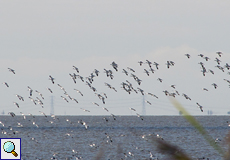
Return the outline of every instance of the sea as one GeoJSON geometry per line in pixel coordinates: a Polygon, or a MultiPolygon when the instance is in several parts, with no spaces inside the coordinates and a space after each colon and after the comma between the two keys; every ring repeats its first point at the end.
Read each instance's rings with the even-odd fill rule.
{"type": "MultiPolygon", "coordinates": [[[[4,115],[0,117],[0,138],[21,138],[21,159],[26,160],[33,160],[38,159],[42,160],[55,159],[65,160],[69,159],[96,160],[119,160],[123,159],[132,160],[151,160],[155,159],[164,160],[172,159],[172,156],[165,151],[163,153],[160,149],[158,140],[165,142],[177,148],[177,150],[183,152],[192,159],[200,159],[219,160],[224,159],[222,155],[211,146],[194,126],[193,126],[182,116],[143,116],[142,119],[137,116],[31,116],[17,116],[13,117],[4,115]]],[[[212,137],[216,144],[220,146],[224,152],[228,152],[230,146],[228,137],[230,132],[230,116],[193,116],[201,124],[208,134],[212,137]]]]}

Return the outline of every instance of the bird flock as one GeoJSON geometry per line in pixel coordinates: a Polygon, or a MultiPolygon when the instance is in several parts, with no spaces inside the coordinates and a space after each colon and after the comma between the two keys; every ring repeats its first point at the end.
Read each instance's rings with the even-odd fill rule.
{"type": "MultiPolygon", "coordinates": [[[[120,72],[128,78],[120,83],[120,88],[116,88],[112,85],[105,81],[103,86],[111,90],[114,94],[118,94],[121,92],[127,93],[127,96],[131,94],[138,94],[142,96],[150,96],[157,100],[160,96],[155,94],[151,92],[151,87],[147,90],[142,88],[143,81],[134,69],[130,67],[120,68],[118,64],[114,61],[110,64],[113,68],[105,68],[100,71],[95,69],[86,77],[82,76],[80,70],[74,65],[72,66],[73,72],[68,74],[73,84],[86,85],[94,94],[98,98],[98,102],[90,102],[93,106],[100,108],[110,115],[112,120],[116,121],[118,117],[110,112],[109,108],[106,107],[107,101],[110,97],[105,93],[98,90],[94,83],[97,78],[103,74],[108,78],[114,81],[116,72],[120,72]]],[[[66,104],[66,105],[72,101],[80,106],[79,109],[85,112],[90,112],[92,111],[81,106],[81,101],[75,97],[82,96],[88,96],[84,92],[79,90],[75,86],[72,88],[76,95],[70,95],[67,90],[59,82],[57,78],[51,74],[46,76],[50,82],[50,86],[46,87],[47,91],[50,94],[55,95],[55,92],[51,88],[57,87],[62,91],[62,95],[58,98],[63,100],[66,104]]],[[[39,105],[42,110],[45,106],[43,101],[47,98],[39,91],[29,86],[27,86],[28,95],[22,95],[16,94],[16,95],[18,101],[13,101],[14,106],[19,109],[23,107],[23,102],[29,100],[31,101],[31,105],[39,105]]],[[[162,68],[170,69],[176,65],[177,65],[174,61],[170,60],[167,61],[162,65],[156,62],[151,62],[149,59],[144,61],[138,61],[137,63],[138,67],[142,67],[143,74],[149,77],[157,72],[162,68]]],[[[184,97],[187,101],[192,101],[192,98],[187,94],[177,90],[177,86],[180,84],[172,84],[168,87],[173,89],[173,91],[166,90],[162,90],[161,93],[167,97],[175,98],[179,96],[184,97]]],[[[210,73],[210,74],[215,75],[215,74],[212,68],[207,68],[205,63],[208,63],[212,59],[202,54],[199,53],[200,61],[196,64],[200,66],[202,76],[205,76],[210,73]]],[[[217,57],[213,60],[216,64],[215,68],[218,68],[220,72],[226,72],[227,75],[230,75],[230,66],[228,63],[222,64],[221,58],[224,58],[224,54],[221,52],[216,52],[217,57]]],[[[137,112],[137,109],[131,106],[129,108],[130,111],[135,113],[136,117],[143,121],[144,121],[144,116],[137,112]]],[[[91,125],[81,119],[76,122],[83,127],[87,130],[91,125]]],[[[200,102],[195,101],[194,105],[202,112],[204,112],[205,108],[200,102]]],[[[50,116],[54,119],[48,122],[52,124],[59,119],[54,115],[50,116]]],[[[17,73],[14,69],[8,68],[9,72],[10,72],[15,76],[17,76],[17,73]]],[[[108,140],[108,143],[112,143],[112,138],[106,132],[105,134],[108,140]]],[[[191,59],[196,55],[185,54],[185,58],[191,59]]],[[[31,122],[33,126],[39,128],[39,126],[34,119],[31,122]]],[[[163,84],[164,80],[160,77],[155,80],[157,80],[159,84],[163,84]]],[[[6,82],[1,83],[7,88],[11,88],[11,85],[6,82]]],[[[215,89],[219,88],[217,84],[213,82],[211,85],[215,89]]],[[[152,102],[148,100],[144,100],[147,105],[152,105],[152,102]]],[[[12,118],[17,115],[13,112],[8,113],[12,118]]],[[[47,118],[47,116],[43,111],[39,111],[40,114],[47,118]]],[[[222,79],[230,86],[230,80],[226,79],[222,79]]],[[[90,144],[90,147],[96,148],[99,147],[95,144],[90,144]]],[[[24,113],[20,112],[24,120],[26,120],[26,116],[24,113]]],[[[108,117],[104,117],[103,121],[107,122],[110,120],[108,117]]],[[[28,112],[28,116],[35,118],[36,117],[28,112]]],[[[18,126],[24,127],[22,123],[18,122],[18,126]]],[[[206,87],[201,89],[205,91],[209,91],[206,87]]],[[[72,123],[69,119],[66,119],[67,122],[72,123]]],[[[71,136],[72,134],[66,133],[67,136],[71,136]]],[[[155,137],[164,139],[158,135],[155,137]]],[[[8,134],[4,131],[2,131],[3,134],[8,134]]],[[[0,124],[4,126],[4,125],[0,120],[0,124]]],[[[133,156],[131,152],[128,155],[133,156]]],[[[150,157],[153,155],[150,151],[150,157]]],[[[32,140],[37,141],[33,138],[32,136],[32,140]]],[[[14,132],[15,135],[18,132],[14,132]]]]}
{"type": "MultiPolygon", "coordinates": [[[[123,68],[119,68],[119,65],[114,61],[110,65],[113,67],[109,69],[104,68],[102,72],[96,69],[94,69],[87,77],[81,76],[79,68],[74,65],[71,68],[75,71],[73,73],[69,73],[69,75],[72,80],[74,84],[81,85],[86,85],[89,89],[93,91],[96,96],[102,102],[90,102],[94,105],[100,107],[111,115],[114,114],[110,113],[108,108],[106,108],[106,99],[109,98],[106,93],[98,91],[97,87],[94,86],[94,82],[101,74],[105,74],[109,78],[112,80],[114,79],[114,72],[120,72],[126,75],[127,79],[119,84],[121,89],[129,94],[137,94],[149,96],[159,99],[159,95],[147,91],[142,88],[142,79],[137,75],[135,70],[131,67],[123,68]],[[129,81],[133,81],[132,83],[129,81]]],[[[35,89],[33,89],[29,86],[27,86],[28,94],[23,96],[18,94],[15,94],[19,101],[13,101],[13,103],[17,108],[21,108],[20,101],[27,101],[28,98],[34,105],[39,105],[44,109],[44,105],[43,101],[45,98],[42,93],[35,89]]],[[[51,88],[53,88],[52,84],[53,85],[59,87],[63,91],[63,95],[59,98],[68,103],[71,101],[75,102],[80,105],[81,103],[75,95],[70,95],[63,86],[59,84],[58,80],[50,74],[48,77],[51,86],[47,87],[47,91],[54,96],[55,94],[51,88]]],[[[149,59],[144,61],[138,61],[137,63],[141,67],[146,66],[143,69],[143,73],[148,77],[157,72],[162,67],[159,63],[155,62],[151,62],[149,59]]],[[[205,62],[208,63],[212,59],[202,54],[197,54],[201,58],[197,65],[200,65],[202,75],[205,76],[209,73],[213,75],[215,74],[212,68],[207,68],[205,62]]],[[[230,70],[230,66],[228,63],[222,64],[221,58],[224,58],[224,54],[221,52],[216,52],[216,56],[214,60],[217,64],[214,67],[218,68],[221,72],[227,72],[228,75],[230,75],[229,68],[230,70]]],[[[165,90],[161,91],[167,96],[172,97],[182,96],[187,100],[192,100],[192,98],[187,94],[177,90],[175,84],[168,86],[173,89],[173,91],[165,90]]],[[[116,93],[123,92],[106,82],[104,82],[105,87],[110,89],[116,93]]],[[[165,64],[166,68],[169,69],[177,64],[173,60],[168,60],[165,64]]],[[[204,111],[204,107],[200,103],[196,102],[195,103],[202,113],[204,111]]],[[[81,96],[87,96],[79,90],[74,87],[73,89],[81,96]]],[[[13,68],[8,68],[9,72],[17,76],[16,72],[13,68]]],[[[192,59],[196,55],[191,56],[190,54],[186,53],[185,55],[188,59],[192,59]]],[[[164,80],[160,77],[156,78],[160,83],[164,83],[164,80]]],[[[211,85],[217,90],[218,86],[214,81],[211,85]]],[[[145,104],[152,105],[151,101],[145,99],[145,104]]],[[[230,80],[226,79],[222,79],[230,86],[230,80]]],[[[89,110],[81,107],[79,108],[86,112],[92,112],[89,110]]],[[[3,82],[4,85],[8,88],[10,88],[10,84],[3,82]]],[[[135,111],[137,116],[141,114],[137,112],[133,107],[132,111],[135,111]]],[[[205,87],[201,90],[208,91],[205,87]]]]}

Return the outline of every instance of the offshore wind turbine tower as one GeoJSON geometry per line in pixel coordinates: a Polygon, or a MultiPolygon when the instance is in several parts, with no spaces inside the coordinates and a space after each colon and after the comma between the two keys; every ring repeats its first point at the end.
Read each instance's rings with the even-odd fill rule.
{"type": "Polygon", "coordinates": [[[50,115],[54,115],[54,96],[51,96],[51,102],[50,115]]]}
{"type": "Polygon", "coordinates": [[[145,96],[143,94],[142,101],[142,115],[146,115],[145,101],[145,96]]]}

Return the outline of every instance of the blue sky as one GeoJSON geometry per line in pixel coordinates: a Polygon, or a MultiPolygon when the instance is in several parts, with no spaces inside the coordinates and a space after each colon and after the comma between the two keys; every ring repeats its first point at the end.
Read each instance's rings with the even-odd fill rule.
{"type": "MultiPolygon", "coordinates": [[[[0,64],[1,82],[8,82],[11,87],[1,86],[1,97],[0,111],[8,112],[12,111],[17,114],[24,113],[40,114],[39,110],[50,114],[50,98],[54,95],[55,114],[85,115],[118,114],[133,115],[137,114],[129,109],[132,105],[141,115],[142,111],[142,95],[133,93],[130,95],[121,89],[120,83],[128,80],[136,87],[142,88],[147,92],[154,92],[160,99],[155,99],[146,95],[145,98],[152,102],[151,106],[145,105],[147,115],[177,115],[178,111],[174,108],[162,91],[167,89],[171,91],[170,85],[175,84],[180,93],[185,93],[192,98],[191,102],[180,96],[176,97],[193,115],[202,115],[207,114],[207,110],[213,110],[215,114],[226,114],[230,107],[228,98],[229,88],[228,83],[222,79],[230,79],[227,69],[223,72],[216,68],[216,51],[221,51],[225,54],[221,58],[221,66],[230,63],[230,53],[229,49],[230,33],[229,12],[230,2],[226,1],[164,1],[76,1],[56,1],[37,1],[33,2],[23,1],[0,1],[0,17],[1,21],[0,30],[0,64]],[[101,102],[90,89],[79,80],[74,84],[70,78],[69,73],[73,73],[72,65],[78,66],[81,76],[87,77],[95,69],[101,71],[100,76],[95,78],[93,85],[100,92],[108,93],[107,103],[98,108],[90,102],[101,102]],[[30,101],[27,86],[39,91],[45,96],[44,107],[36,106],[30,101]],[[147,64],[138,67],[138,61],[146,59],[160,63],[160,69],[148,77],[142,71],[148,68],[147,64]],[[136,85],[133,79],[124,75],[121,70],[128,67],[135,68],[137,76],[144,81],[141,86],[136,85]],[[59,97],[64,94],[56,84],[61,84],[69,94],[79,100],[79,104],[67,103],[59,97]],[[199,61],[204,62],[206,67],[215,71],[215,75],[208,74],[204,77],[200,71],[199,61]],[[103,68],[114,70],[114,79],[110,80],[105,75],[103,68]],[[113,92],[104,86],[104,82],[110,83],[116,87],[119,93],[113,92]],[[174,67],[167,69],[165,64],[169,59],[176,63],[174,67]],[[82,98],[73,91],[75,87],[85,93],[82,98]],[[201,53],[211,58],[208,62],[196,55],[201,53]],[[118,64],[119,71],[117,72],[111,67],[112,60],[118,64]],[[196,101],[204,106],[204,114],[197,108],[196,101]],[[19,94],[25,98],[25,102],[19,101],[14,94],[19,94]],[[55,77],[55,86],[48,79],[49,75],[55,77]],[[219,85],[218,89],[214,90],[211,84],[215,82],[219,85]],[[51,87],[55,92],[51,95],[45,87],[51,87]],[[8,71],[8,67],[15,69],[16,74],[14,75],[8,71]],[[186,52],[192,55],[190,60],[185,57],[186,52]],[[164,79],[163,84],[156,80],[160,77],[164,79]],[[12,102],[20,103],[19,110],[12,102]],[[89,113],[84,112],[80,108],[90,109],[89,113]],[[208,92],[203,92],[202,87],[209,88],[208,92]],[[110,112],[103,111],[102,107],[108,108],[110,112]]],[[[33,98],[38,97],[35,93],[33,98]]]]}

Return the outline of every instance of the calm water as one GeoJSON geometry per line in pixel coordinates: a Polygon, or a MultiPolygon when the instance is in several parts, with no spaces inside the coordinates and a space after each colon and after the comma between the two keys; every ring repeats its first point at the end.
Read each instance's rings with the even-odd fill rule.
{"type": "MultiPolygon", "coordinates": [[[[22,158],[31,160],[32,159],[76,159],[76,157],[81,157],[85,160],[95,159],[96,155],[103,155],[103,159],[142,159],[150,159],[150,151],[154,157],[151,159],[171,159],[164,154],[158,151],[155,143],[151,141],[151,136],[155,137],[158,134],[166,141],[178,146],[194,159],[203,157],[211,159],[223,159],[212,147],[211,148],[203,138],[183,117],[177,116],[147,116],[142,120],[135,116],[117,116],[115,121],[112,116],[106,116],[108,123],[103,116],[56,116],[56,118],[40,116],[35,116],[35,119],[31,116],[26,116],[26,120],[21,116],[12,117],[8,116],[0,116],[0,121],[6,126],[4,127],[0,124],[1,131],[0,136],[2,138],[22,138],[22,158]],[[88,126],[87,130],[84,125],[77,122],[81,120],[84,121],[88,126]]],[[[227,151],[226,138],[230,129],[229,125],[230,121],[230,116],[197,116],[196,119],[204,126],[207,131],[214,139],[218,138],[222,140],[218,143],[227,151]]]]}

